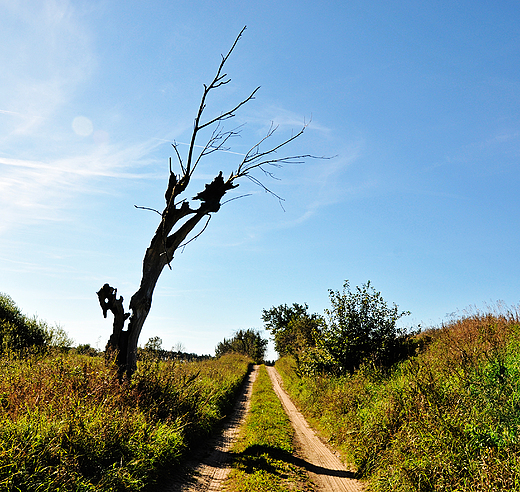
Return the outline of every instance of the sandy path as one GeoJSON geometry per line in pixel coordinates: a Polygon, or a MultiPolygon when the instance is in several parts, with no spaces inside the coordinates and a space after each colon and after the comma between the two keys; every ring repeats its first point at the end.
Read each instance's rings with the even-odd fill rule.
{"type": "Polygon", "coordinates": [[[300,447],[300,453],[303,457],[302,464],[308,471],[312,480],[321,491],[340,492],[359,492],[364,490],[361,482],[353,478],[353,473],[347,470],[339,458],[321,441],[295,406],[281,385],[281,379],[274,367],[267,367],[275,392],[280,399],[288,415],[295,430],[295,435],[300,447]]]}
{"type": "Polygon", "coordinates": [[[201,454],[193,458],[186,466],[188,473],[181,475],[167,486],[160,489],[161,492],[215,492],[219,491],[230,470],[229,465],[230,457],[229,452],[238,435],[239,430],[249,409],[253,383],[257,377],[259,366],[254,366],[253,370],[249,375],[243,390],[236,403],[232,413],[225,423],[222,433],[213,439],[206,442],[201,454]]]}

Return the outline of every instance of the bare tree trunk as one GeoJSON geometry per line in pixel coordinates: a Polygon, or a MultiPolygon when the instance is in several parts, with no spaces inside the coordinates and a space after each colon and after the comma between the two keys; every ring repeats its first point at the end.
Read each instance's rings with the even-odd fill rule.
{"type": "Polygon", "coordinates": [[[125,374],[130,378],[137,368],[137,350],[140,333],[151,308],[154,290],[162,271],[172,258],[174,252],[190,232],[195,228],[202,218],[216,209],[215,202],[220,206],[219,201],[222,196],[206,195],[208,201],[203,202],[197,211],[184,207],[173,209],[176,213],[164,214],[165,218],[159,226],[145,254],[140,287],[131,298],[129,306],[131,313],[124,313],[123,298],[116,299],[117,291],[106,283],[98,293],[99,300],[105,316],[107,311],[111,310],[114,315],[113,333],[107,345],[107,354],[116,353],[116,361],[120,378],[125,374]],[[164,223],[169,215],[176,215],[170,228],[188,213],[194,214],[175,233],[165,237],[165,228],[164,223]],[[130,317],[127,332],[123,329],[125,321],[130,317]]]}

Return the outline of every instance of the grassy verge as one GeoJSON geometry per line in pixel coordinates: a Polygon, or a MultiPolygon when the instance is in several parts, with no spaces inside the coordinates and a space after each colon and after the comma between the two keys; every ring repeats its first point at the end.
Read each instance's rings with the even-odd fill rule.
{"type": "Polygon", "coordinates": [[[235,457],[232,470],[225,486],[226,492],[276,492],[313,490],[307,475],[297,463],[298,460],[293,457],[293,442],[294,432],[287,416],[279,400],[274,391],[265,366],[261,366],[258,377],[254,384],[250,412],[243,427],[238,441],[234,448],[235,457]]]}
{"type": "Polygon", "coordinates": [[[183,453],[194,440],[210,432],[230,406],[248,368],[248,360],[242,357],[226,356],[218,360],[190,363],[148,361],[139,364],[138,370],[131,382],[118,383],[114,370],[105,364],[102,358],[60,353],[41,355],[28,355],[23,358],[5,355],[0,361],[0,490],[29,492],[64,491],[143,491],[180,460],[183,453]]]}
{"type": "Polygon", "coordinates": [[[430,338],[430,342],[424,352],[396,367],[390,375],[366,368],[351,376],[341,377],[325,376],[309,378],[296,376],[292,359],[281,359],[276,365],[291,395],[324,435],[341,449],[356,464],[361,475],[369,480],[373,491],[454,491],[463,492],[520,490],[520,323],[517,313],[488,315],[479,314],[468,316],[422,336],[430,338]]]}

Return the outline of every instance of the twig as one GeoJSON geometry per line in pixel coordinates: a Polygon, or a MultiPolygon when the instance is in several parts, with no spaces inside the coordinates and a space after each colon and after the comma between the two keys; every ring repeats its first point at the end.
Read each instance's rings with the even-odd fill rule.
{"type": "Polygon", "coordinates": [[[238,199],[250,196],[253,194],[251,193],[247,193],[249,194],[246,194],[231,198],[221,203],[221,205],[223,205],[232,201],[238,199]]]}
{"type": "Polygon", "coordinates": [[[138,209],[146,210],[155,212],[161,216],[163,215],[162,213],[155,209],[147,207],[140,206],[134,205],[135,208],[138,209]]]}
{"type": "Polygon", "coordinates": [[[188,244],[196,239],[204,232],[207,227],[212,216],[210,215],[208,215],[208,219],[207,219],[206,223],[201,231],[191,239],[184,243],[179,245],[178,248],[183,248],[188,244]]]}

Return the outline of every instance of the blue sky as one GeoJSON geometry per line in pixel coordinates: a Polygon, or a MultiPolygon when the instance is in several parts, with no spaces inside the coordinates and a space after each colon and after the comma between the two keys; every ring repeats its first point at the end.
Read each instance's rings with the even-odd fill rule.
{"type": "Polygon", "coordinates": [[[214,115],[233,106],[260,84],[258,96],[240,111],[231,125],[245,124],[241,137],[232,142],[232,153],[215,154],[202,163],[192,187],[193,196],[222,169],[225,175],[235,168],[241,155],[274,123],[279,126],[275,139],[284,139],[312,117],[312,123],[301,138],[287,148],[287,154],[307,153],[337,157],[276,169],[277,179],[263,182],[284,199],[283,204],[246,179],[235,192],[252,196],[227,203],[212,219],[206,232],[180,252],[158,282],[152,310],[141,335],[141,345],[154,335],[162,337],[164,349],[181,343],[187,351],[212,354],[217,343],[240,328],[262,328],[261,309],[293,302],[308,303],[310,311],[322,314],[328,306],[328,289],[339,290],[347,278],[353,287],[369,280],[387,301],[412,312],[405,325],[437,326],[451,313],[500,301],[512,306],[518,304],[520,105],[520,7],[516,1],[437,1],[261,2],[0,0],[0,291],[9,294],[24,312],[62,326],[76,342],[105,347],[112,321],[103,319],[95,292],[107,281],[128,301],[139,285],[142,257],[157,225],[158,216],[133,205],[162,209],[173,139],[185,150],[204,84],[211,81],[220,60],[244,25],[248,27],[226,67],[232,81],[209,101],[207,112],[214,115]]]}

